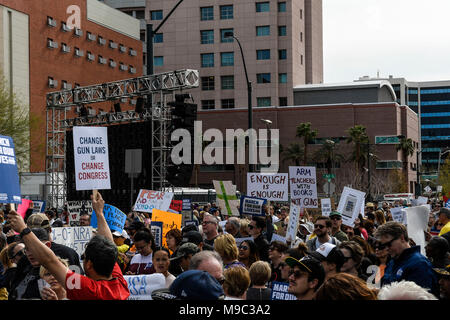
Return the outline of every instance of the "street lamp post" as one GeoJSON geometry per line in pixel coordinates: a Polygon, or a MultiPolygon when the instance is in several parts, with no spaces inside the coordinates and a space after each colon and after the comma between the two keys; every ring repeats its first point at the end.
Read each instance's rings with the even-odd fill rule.
{"type": "MultiPolygon", "coordinates": [[[[247,85],[248,101],[248,123],[249,135],[253,125],[252,104],[252,86],[250,81],[249,80],[246,65],[242,47],[239,40],[234,36],[233,32],[225,32],[224,35],[225,38],[233,37],[237,42],[239,46],[243,63],[244,70],[246,78],[247,85]]],[[[254,165],[250,163],[250,155],[249,158],[249,172],[253,172],[254,171],[253,166],[254,165]]],[[[249,151],[250,153],[250,149],[249,147],[249,151]]]]}

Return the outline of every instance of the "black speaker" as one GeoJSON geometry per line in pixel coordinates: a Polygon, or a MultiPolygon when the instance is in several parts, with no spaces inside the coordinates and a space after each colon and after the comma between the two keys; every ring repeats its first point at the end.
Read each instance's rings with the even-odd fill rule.
{"type": "Polygon", "coordinates": [[[121,108],[120,103],[116,102],[118,103],[114,103],[114,112],[119,113],[117,112],[121,112],[121,108]]]}
{"type": "Polygon", "coordinates": [[[135,111],[138,113],[143,113],[144,111],[144,99],[142,97],[138,97],[136,102],[135,111]]]}

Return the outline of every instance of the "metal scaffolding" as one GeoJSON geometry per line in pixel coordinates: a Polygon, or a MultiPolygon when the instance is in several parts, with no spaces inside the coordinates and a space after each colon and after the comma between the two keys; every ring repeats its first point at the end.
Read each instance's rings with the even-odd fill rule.
{"type": "Polygon", "coordinates": [[[46,145],[46,172],[45,181],[46,199],[49,207],[61,208],[66,200],[67,191],[65,171],[66,167],[66,158],[65,154],[66,142],[66,130],[74,126],[93,125],[107,125],[121,122],[152,121],[152,135],[151,139],[152,153],[151,161],[152,165],[151,188],[155,190],[160,190],[167,186],[166,175],[166,167],[170,150],[169,137],[169,127],[171,119],[171,108],[166,104],[173,100],[174,91],[199,87],[199,74],[197,70],[185,69],[163,73],[88,86],[48,93],[46,114],[47,118],[46,145]],[[67,112],[71,107],[114,100],[124,98],[133,98],[147,96],[147,103],[151,103],[151,108],[147,108],[141,113],[134,111],[128,111],[85,116],[67,120],[67,112]]]}

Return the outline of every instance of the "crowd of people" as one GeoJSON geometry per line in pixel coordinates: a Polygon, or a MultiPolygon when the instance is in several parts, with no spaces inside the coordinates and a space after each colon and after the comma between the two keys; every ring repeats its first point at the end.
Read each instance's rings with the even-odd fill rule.
{"type": "MultiPolygon", "coordinates": [[[[112,299],[123,300],[129,298],[130,292],[124,276],[161,274],[164,280],[150,295],[155,300],[187,299],[198,300],[272,300],[274,284],[285,284],[290,297],[300,300],[450,300],[450,209],[442,207],[441,201],[430,202],[428,230],[424,230],[426,242],[425,255],[409,236],[406,226],[393,220],[390,210],[400,203],[366,203],[364,215],[360,214],[353,226],[343,225],[342,213],[333,210],[327,217],[302,210],[295,240],[284,241],[289,223],[290,207],[283,204],[273,204],[265,207],[265,215],[230,217],[223,215],[215,203],[202,205],[194,204],[192,212],[195,223],[168,231],[165,236],[166,247],[158,246],[150,228],[151,214],[131,211],[128,215],[122,232],[111,231],[103,215],[104,200],[99,192],[92,195],[92,205],[97,218],[97,227],[81,258],[72,248],[53,242],[51,235],[52,228],[68,225],[66,212],[60,214],[51,209],[43,213],[27,213],[24,218],[6,205],[0,213],[0,299],[19,300],[75,300],[112,299]]],[[[90,226],[91,215],[83,214],[80,218],[80,226],[90,226]]]]}

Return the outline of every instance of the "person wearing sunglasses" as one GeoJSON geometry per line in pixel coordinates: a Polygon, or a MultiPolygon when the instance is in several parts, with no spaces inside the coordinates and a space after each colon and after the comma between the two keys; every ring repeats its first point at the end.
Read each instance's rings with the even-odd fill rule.
{"type": "Polygon", "coordinates": [[[248,226],[250,235],[257,246],[258,250],[258,254],[261,260],[269,262],[269,257],[268,253],[270,245],[266,238],[262,233],[263,229],[265,228],[266,224],[265,218],[257,216],[253,216],[248,226]]]}
{"type": "Polygon", "coordinates": [[[307,241],[306,243],[309,252],[316,251],[322,244],[326,243],[330,243],[335,245],[339,245],[341,241],[334,237],[329,234],[331,230],[332,224],[330,218],[325,216],[318,216],[314,224],[314,233],[318,236],[314,238],[307,241]]]}
{"type": "Polygon", "coordinates": [[[329,216],[332,225],[331,228],[331,235],[340,241],[347,241],[349,240],[347,234],[341,230],[342,222],[342,215],[340,212],[336,211],[332,211],[329,216]]]}
{"type": "Polygon", "coordinates": [[[218,223],[219,223],[218,219],[214,216],[208,213],[205,213],[202,223],[202,229],[205,239],[204,238],[204,243],[205,243],[212,246],[214,245],[214,241],[218,236],[219,235],[218,228],[218,223]]]}
{"type": "Polygon", "coordinates": [[[387,264],[384,275],[380,282],[382,286],[389,284],[393,282],[398,282],[403,280],[415,282],[418,285],[429,290],[434,296],[439,296],[439,287],[438,280],[434,271],[431,263],[420,251],[420,246],[410,247],[408,233],[406,227],[401,223],[390,221],[378,228],[375,235],[379,243],[379,249],[387,248],[389,254],[392,259],[387,264]]]}
{"type": "Polygon", "coordinates": [[[4,248],[0,253],[0,260],[2,265],[4,269],[3,273],[0,278],[1,279],[0,284],[0,288],[5,288],[6,292],[10,292],[11,288],[11,285],[17,270],[17,265],[21,258],[25,257],[24,250],[25,247],[23,243],[19,242],[13,242],[4,248]]]}
{"type": "Polygon", "coordinates": [[[239,246],[239,251],[238,260],[245,265],[245,266],[248,270],[252,264],[257,261],[259,261],[259,257],[257,248],[255,243],[251,240],[244,240],[239,246]]]}
{"type": "Polygon", "coordinates": [[[325,280],[325,272],[321,263],[316,259],[310,256],[306,256],[298,260],[292,257],[286,258],[285,263],[290,267],[289,284],[288,292],[296,296],[298,300],[313,300],[315,293],[325,280]]]}
{"type": "Polygon", "coordinates": [[[354,241],[346,241],[341,243],[338,247],[340,251],[341,251],[343,255],[343,259],[344,263],[343,263],[340,271],[351,274],[355,276],[359,277],[364,280],[367,280],[367,276],[361,272],[360,273],[360,268],[362,260],[364,256],[364,251],[358,243],[354,241]]]}

